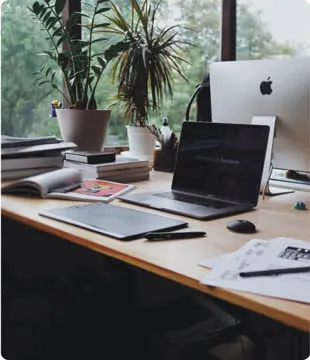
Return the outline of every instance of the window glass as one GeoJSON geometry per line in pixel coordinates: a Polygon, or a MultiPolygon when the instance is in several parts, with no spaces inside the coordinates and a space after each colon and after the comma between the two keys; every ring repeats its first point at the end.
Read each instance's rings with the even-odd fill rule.
{"type": "MultiPolygon", "coordinates": [[[[53,92],[48,84],[39,85],[34,82],[33,73],[48,61],[48,57],[36,56],[49,48],[48,40],[38,24],[35,23],[27,7],[32,5],[35,0],[8,0],[3,3],[1,10],[2,27],[1,32],[1,56],[2,96],[1,100],[2,114],[2,133],[17,136],[23,136],[60,135],[56,119],[49,117],[50,104],[55,99],[61,100],[58,91],[53,92]]],[[[208,71],[208,64],[215,59],[219,59],[220,37],[221,0],[161,0],[160,11],[160,26],[166,26],[180,24],[183,28],[176,28],[181,38],[196,46],[188,46],[183,54],[188,62],[184,71],[187,81],[177,75],[173,88],[173,100],[165,99],[159,114],[149,114],[150,121],[160,125],[162,117],[168,116],[170,126],[178,133],[184,119],[187,105],[196,87],[204,78],[208,71]]],[[[109,127],[108,144],[123,144],[127,142],[127,138],[123,114],[116,108],[112,108],[112,115],[109,127]]],[[[112,101],[111,96],[115,93],[110,74],[107,72],[100,82],[97,93],[98,105],[102,108],[106,106],[112,101]]],[[[115,0],[123,12],[131,3],[127,0],[115,0]]],[[[196,119],[195,102],[192,106],[191,118],[196,119]]],[[[89,11],[86,4],[82,3],[82,11],[89,11]]],[[[100,41],[96,45],[100,51],[100,41]]],[[[85,23],[86,18],[82,17],[85,23]]]]}
{"type": "MultiPolygon", "coordinates": [[[[185,67],[184,71],[187,81],[177,75],[173,85],[173,99],[165,99],[158,114],[149,113],[149,122],[161,125],[162,117],[168,117],[169,124],[178,135],[185,116],[187,105],[197,85],[204,79],[208,72],[208,64],[216,59],[219,60],[220,42],[220,32],[221,0],[161,0],[160,11],[160,17],[158,23],[160,27],[179,25],[176,29],[183,40],[192,45],[183,47],[187,50],[180,54],[189,62],[185,67]]],[[[125,119],[122,113],[118,111],[117,107],[113,107],[109,128],[110,140],[121,142],[127,141],[125,126],[125,119]]],[[[111,95],[116,94],[116,88],[112,85],[110,73],[106,73],[103,80],[98,87],[99,98],[102,98],[101,107],[111,102],[111,95]]],[[[114,0],[122,12],[126,14],[126,8],[130,9],[130,3],[126,0],[114,0]]],[[[191,119],[196,117],[196,105],[194,101],[191,108],[191,119]]],[[[89,6],[82,4],[84,11],[89,11],[89,6]]],[[[156,0],[152,3],[157,3],[156,0]]]]}
{"type": "Polygon", "coordinates": [[[237,59],[241,60],[252,59],[294,57],[310,56],[310,2],[306,0],[239,0],[237,6],[237,59]]]}
{"type": "Polygon", "coordinates": [[[51,92],[50,87],[44,85],[40,87],[35,83],[33,73],[42,66],[43,61],[42,57],[36,55],[48,49],[48,42],[42,34],[39,27],[32,18],[26,7],[32,4],[32,0],[10,0],[3,3],[1,9],[1,132],[8,135],[21,136],[52,135],[59,136],[59,131],[57,123],[54,119],[49,117],[50,103],[59,95],[55,92],[51,92]]]}

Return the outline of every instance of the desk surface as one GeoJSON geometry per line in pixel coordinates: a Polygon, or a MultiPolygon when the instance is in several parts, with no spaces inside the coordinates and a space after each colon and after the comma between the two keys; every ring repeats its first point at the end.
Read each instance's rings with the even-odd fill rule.
{"type": "MultiPolygon", "coordinates": [[[[253,237],[263,239],[270,239],[281,236],[310,241],[310,211],[294,210],[293,205],[295,201],[304,201],[310,209],[310,193],[296,193],[260,199],[256,210],[241,214],[211,221],[201,221],[166,213],[165,215],[189,221],[189,230],[197,230],[206,231],[208,236],[204,238],[165,242],[148,242],[144,239],[135,240],[130,242],[124,242],[73,226],[39,216],[38,212],[44,209],[75,204],[78,202],[62,200],[45,200],[19,196],[2,195],[2,214],[33,227],[53,234],[70,241],[152,272],[228,302],[254,311],[299,329],[309,331],[310,327],[310,305],[274,298],[233,291],[226,289],[209,287],[198,282],[208,270],[196,265],[202,260],[235,251],[253,237]],[[258,230],[258,234],[238,234],[230,232],[226,229],[226,224],[229,220],[238,218],[247,219],[255,223],[258,230]]],[[[171,174],[159,172],[152,172],[150,181],[138,182],[136,191],[169,189],[171,181],[171,174]]],[[[139,209],[143,209],[137,206],[126,204],[116,199],[113,204],[139,209]]],[[[147,212],[159,213],[158,211],[145,208],[147,212]]]]}

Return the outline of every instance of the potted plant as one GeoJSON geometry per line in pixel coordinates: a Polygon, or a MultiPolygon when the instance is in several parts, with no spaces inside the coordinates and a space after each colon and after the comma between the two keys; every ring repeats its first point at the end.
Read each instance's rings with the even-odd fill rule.
{"type": "Polygon", "coordinates": [[[57,0],[53,2],[46,0],[41,2],[35,1],[32,6],[28,8],[47,36],[50,48],[39,54],[47,56],[48,60],[35,74],[39,86],[48,84],[62,95],[63,109],[56,108],[56,113],[62,137],[66,141],[73,141],[79,149],[102,151],[104,140],[110,115],[110,110],[98,110],[95,96],[98,83],[107,65],[119,52],[124,44],[120,42],[111,45],[100,54],[95,54],[93,43],[104,42],[108,39],[101,37],[95,37],[95,30],[104,28],[110,24],[104,22],[103,14],[111,9],[105,5],[109,0],[98,0],[93,4],[89,4],[92,8],[92,14],[80,13],[73,13],[64,25],[62,18],[62,12],[67,0],[57,0]],[[80,26],[88,32],[85,40],[77,39],[73,34],[72,30],[73,26],[80,26]],[[87,24],[83,25],[81,19],[86,19],[87,24]],[[102,20],[98,20],[101,16],[102,20]]]}
{"type": "Polygon", "coordinates": [[[121,106],[126,118],[130,154],[135,156],[144,157],[152,159],[156,135],[158,138],[158,128],[154,125],[150,125],[148,119],[149,109],[157,113],[164,96],[172,96],[172,83],[175,76],[179,75],[185,79],[183,72],[186,61],[180,55],[181,45],[186,43],[177,38],[176,26],[168,27],[164,25],[159,26],[160,17],[158,12],[160,3],[151,4],[149,0],[144,0],[140,6],[138,0],[130,0],[131,6],[129,18],[121,12],[115,3],[111,1],[112,12],[105,15],[111,25],[106,27],[103,31],[113,33],[123,41],[123,49],[114,59],[111,67],[112,79],[117,85],[116,103],[121,106]]]}

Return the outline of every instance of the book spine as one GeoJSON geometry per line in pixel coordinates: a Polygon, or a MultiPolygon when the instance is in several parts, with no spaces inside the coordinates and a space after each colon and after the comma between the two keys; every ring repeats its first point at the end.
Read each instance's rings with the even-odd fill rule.
{"type": "MultiPolygon", "coordinates": [[[[98,175],[94,178],[96,179],[101,180],[99,179],[110,181],[118,182],[122,183],[126,183],[135,181],[139,181],[146,180],[150,178],[150,172],[148,171],[142,171],[144,172],[139,172],[132,174],[123,174],[119,176],[115,175],[110,176],[106,174],[98,175]]],[[[90,174],[86,173],[83,173],[83,178],[88,179],[93,179],[94,177],[90,174]]]]}
{"type": "Polygon", "coordinates": [[[144,167],[149,166],[149,161],[133,162],[108,163],[99,165],[91,164],[85,164],[64,160],[64,167],[70,167],[79,169],[79,170],[97,173],[105,171],[116,170],[134,168],[144,167]]]}
{"type": "Polygon", "coordinates": [[[86,164],[92,164],[107,163],[115,161],[115,154],[113,153],[109,153],[97,155],[82,155],[70,153],[66,153],[65,155],[65,159],[69,161],[71,161],[86,164]]]}
{"type": "Polygon", "coordinates": [[[16,158],[2,159],[1,164],[1,171],[17,170],[37,168],[44,167],[44,168],[49,167],[62,167],[63,160],[63,156],[61,154],[60,156],[44,157],[38,157],[20,158],[16,158]]]}

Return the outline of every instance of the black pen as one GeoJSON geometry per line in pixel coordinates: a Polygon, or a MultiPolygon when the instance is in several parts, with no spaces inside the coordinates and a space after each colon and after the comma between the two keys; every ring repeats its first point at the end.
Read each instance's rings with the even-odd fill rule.
{"type": "Polygon", "coordinates": [[[276,269],[272,269],[257,271],[241,272],[240,271],[239,276],[244,277],[266,276],[278,275],[282,274],[301,273],[310,271],[310,266],[304,266],[302,267],[282,268],[276,269]]]}
{"type": "Polygon", "coordinates": [[[206,235],[206,232],[196,231],[192,231],[194,232],[153,232],[145,234],[145,238],[151,241],[160,241],[169,240],[184,239],[197,238],[202,237],[206,235]]]}

